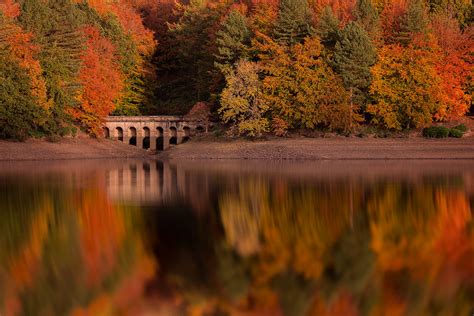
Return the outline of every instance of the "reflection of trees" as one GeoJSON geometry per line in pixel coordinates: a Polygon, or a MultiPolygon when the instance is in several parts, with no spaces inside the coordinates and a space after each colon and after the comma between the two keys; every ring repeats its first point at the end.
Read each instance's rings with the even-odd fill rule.
{"type": "Polygon", "coordinates": [[[1,191],[6,193],[9,198],[0,200],[0,216],[7,221],[0,221],[5,228],[6,236],[15,239],[6,241],[10,246],[0,248],[0,315],[66,315],[70,313],[77,315],[115,315],[121,311],[126,311],[135,300],[141,297],[144,284],[153,274],[155,269],[153,261],[145,252],[139,230],[139,213],[124,207],[114,207],[108,201],[105,193],[96,185],[88,189],[80,188],[62,188],[51,185],[38,190],[20,184],[1,191]]]}
{"type": "Polygon", "coordinates": [[[222,189],[219,200],[220,212],[227,241],[240,256],[252,258],[250,297],[261,307],[282,308],[285,315],[339,315],[337,311],[344,311],[344,315],[368,314],[379,315],[432,314],[441,309],[441,315],[460,315],[469,311],[469,299],[474,293],[474,275],[472,260],[474,253],[474,232],[469,198],[459,182],[440,177],[419,182],[389,182],[382,180],[368,185],[351,181],[330,181],[311,183],[293,183],[280,179],[274,180],[250,177],[240,179],[237,186],[222,189]]]}

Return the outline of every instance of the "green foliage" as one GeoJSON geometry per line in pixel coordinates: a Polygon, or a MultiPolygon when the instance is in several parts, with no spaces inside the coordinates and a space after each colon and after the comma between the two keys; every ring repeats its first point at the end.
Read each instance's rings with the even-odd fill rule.
{"type": "Polygon", "coordinates": [[[462,124],[458,125],[452,128],[453,129],[458,130],[464,133],[466,133],[468,130],[467,126],[465,124],[462,124]]]}
{"type": "Polygon", "coordinates": [[[78,105],[78,96],[81,88],[78,81],[78,74],[81,64],[80,58],[84,42],[79,31],[83,18],[82,12],[76,7],[74,2],[70,0],[49,0],[44,2],[37,0],[22,0],[20,3],[22,12],[18,20],[24,29],[32,32],[36,43],[42,48],[39,57],[46,84],[48,97],[53,103],[52,116],[48,121],[47,129],[53,133],[60,133],[64,125],[68,125],[72,122],[67,109],[78,105]]]}
{"type": "Polygon", "coordinates": [[[366,31],[357,23],[351,22],[340,32],[340,37],[335,46],[333,57],[333,67],[343,80],[345,88],[350,91],[351,97],[351,101],[364,109],[368,101],[368,89],[372,80],[370,69],[376,62],[377,56],[375,49],[366,31]]]}
{"type": "Polygon", "coordinates": [[[379,15],[371,0],[358,0],[354,11],[354,15],[358,24],[365,30],[372,40],[376,41],[379,40],[381,29],[380,21],[379,19],[379,15]]]}
{"type": "Polygon", "coordinates": [[[318,23],[315,31],[317,35],[321,38],[321,42],[323,43],[325,47],[332,49],[336,44],[339,38],[339,27],[340,23],[339,19],[335,16],[333,10],[328,6],[323,10],[318,23]]]}
{"type": "Polygon", "coordinates": [[[168,47],[162,47],[157,56],[159,80],[156,94],[159,99],[160,111],[169,114],[171,108],[183,114],[187,112],[196,102],[209,100],[215,91],[215,70],[214,63],[217,52],[214,39],[216,30],[215,26],[225,10],[225,5],[209,8],[202,1],[194,0],[188,5],[179,5],[177,10],[181,15],[178,21],[170,26],[169,34],[171,43],[168,47]]]}
{"type": "Polygon", "coordinates": [[[423,129],[422,134],[424,137],[429,138],[447,138],[450,134],[450,130],[447,128],[443,126],[430,126],[432,127],[425,128],[423,129]]]}
{"type": "Polygon", "coordinates": [[[38,99],[31,94],[31,83],[27,72],[17,64],[14,60],[9,57],[7,50],[0,45],[0,134],[0,138],[10,138],[19,140],[23,140],[39,129],[45,123],[46,113],[37,103],[38,99]]]}
{"type": "Polygon", "coordinates": [[[408,3],[408,7],[407,11],[404,15],[400,26],[400,30],[396,36],[396,41],[402,44],[407,45],[411,42],[413,35],[420,34],[427,34],[429,25],[429,20],[426,6],[424,0],[410,0],[408,3]]]}
{"type": "Polygon", "coordinates": [[[247,26],[246,18],[237,10],[231,11],[222,24],[220,29],[217,33],[216,45],[217,45],[218,54],[216,54],[216,66],[224,73],[238,60],[246,57],[248,48],[250,46],[251,32],[247,26]]]}
{"type": "Polygon", "coordinates": [[[232,125],[231,131],[239,135],[260,136],[263,132],[268,131],[269,122],[265,115],[269,108],[263,96],[262,83],[259,78],[259,68],[257,64],[249,61],[239,61],[236,66],[236,69],[230,72],[226,77],[227,84],[221,95],[221,106],[218,111],[224,122],[232,125]]]}
{"type": "Polygon", "coordinates": [[[314,33],[314,31],[311,25],[312,18],[310,9],[307,0],[281,0],[279,8],[279,15],[274,27],[273,34],[273,38],[282,44],[290,45],[290,46],[303,41],[305,37],[309,36],[314,33]]]}
{"type": "Polygon", "coordinates": [[[449,130],[449,137],[458,138],[462,138],[465,132],[462,131],[454,128],[453,128],[449,130]]]}

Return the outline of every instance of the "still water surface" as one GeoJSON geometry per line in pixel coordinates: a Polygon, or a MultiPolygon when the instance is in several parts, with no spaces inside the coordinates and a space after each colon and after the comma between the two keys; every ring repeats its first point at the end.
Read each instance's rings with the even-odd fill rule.
{"type": "Polygon", "coordinates": [[[474,310],[474,161],[431,162],[324,162],[306,163],[272,162],[152,162],[128,160],[124,161],[89,161],[46,163],[0,163],[0,315],[71,315],[75,316],[118,315],[332,315],[471,315],[474,310]]]}

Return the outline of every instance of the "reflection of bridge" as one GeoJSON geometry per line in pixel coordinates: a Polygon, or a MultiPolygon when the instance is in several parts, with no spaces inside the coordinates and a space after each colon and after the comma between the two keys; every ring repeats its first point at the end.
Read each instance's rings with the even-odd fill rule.
{"type": "Polygon", "coordinates": [[[142,148],[153,150],[163,150],[168,148],[172,144],[178,144],[185,141],[195,134],[204,131],[202,122],[196,120],[188,119],[183,116],[137,116],[133,117],[125,116],[109,116],[106,120],[104,131],[104,137],[111,138],[142,148]]]}
{"type": "Polygon", "coordinates": [[[185,175],[175,167],[157,161],[155,162],[131,162],[126,164],[122,164],[106,170],[106,186],[109,197],[114,200],[132,202],[162,202],[176,199],[179,196],[185,194],[185,175]]]}

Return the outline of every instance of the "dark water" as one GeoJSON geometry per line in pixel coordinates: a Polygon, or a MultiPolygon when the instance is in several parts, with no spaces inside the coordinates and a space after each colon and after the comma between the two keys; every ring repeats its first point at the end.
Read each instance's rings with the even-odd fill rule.
{"type": "Polygon", "coordinates": [[[332,162],[308,163],[246,162],[203,162],[84,161],[48,163],[0,163],[0,315],[94,315],[437,315],[472,315],[474,308],[474,161],[420,162],[332,162]]]}

